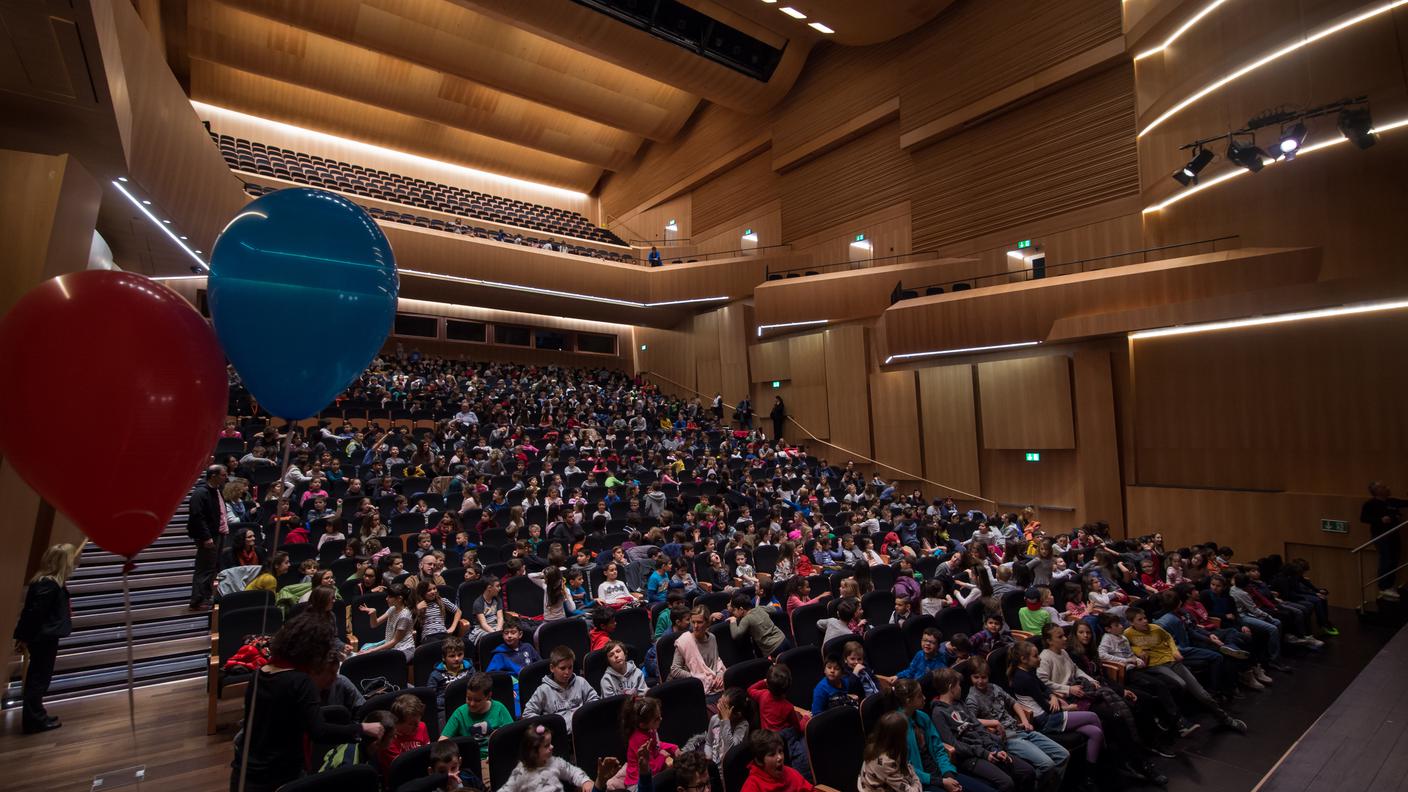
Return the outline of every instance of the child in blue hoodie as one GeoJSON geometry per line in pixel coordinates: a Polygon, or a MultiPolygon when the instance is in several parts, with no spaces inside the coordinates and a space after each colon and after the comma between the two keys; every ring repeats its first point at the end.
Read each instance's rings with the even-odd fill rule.
{"type": "Polygon", "coordinates": [[[859,703],[857,691],[853,689],[852,678],[848,674],[840,656],[833,655],[826,658],[824,665],[824,676],[815,687],[813,693],[811,711],[814,716],[830,709],[843,706],[855,706],[859,703]]]}
{"type": "Polygon", "coordinates": [[[533,645],[522,642],[523,632],[518,620],[512,617],[506,617],[502,632],[503,644],[496,648],[486,669],[487,673],[506,672],[516,677],[525,666],[541,659],[533,645]]]}

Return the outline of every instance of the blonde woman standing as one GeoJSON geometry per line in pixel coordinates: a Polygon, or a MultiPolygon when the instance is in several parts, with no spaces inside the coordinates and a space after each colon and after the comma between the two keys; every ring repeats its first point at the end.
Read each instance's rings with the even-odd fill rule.
{"type": "Polygon", "coordinates": [[[29,653],[29,663],[24,682],[22,715],[23,733],[32,734],[57,728],[62,725],[57,718],[48,715],[42,703],[53,676],[59,640],[69,635],[72,629],[70,599],[66,584],[73,572],[78,557],[87,542],[77,547],[67,543],[52,546],[43,555],[39,570],[29,583],[23,608],[14,632],[17,651],[29,653]]]}

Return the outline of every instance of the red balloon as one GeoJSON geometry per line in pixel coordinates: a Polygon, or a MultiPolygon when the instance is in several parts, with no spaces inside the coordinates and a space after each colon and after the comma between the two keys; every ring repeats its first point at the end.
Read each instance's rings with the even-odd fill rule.
{"type": "Polygon", "coordinates": [[[209,461],[228,405],[225,358],[209,325],[183,298],[158,283],[131,273],[95,270],[63,275],[42,283],[22,297],[0,323],[0,453],[38,493],[75,522],[98,546],[129,559],[158,538],[209,461]]]}

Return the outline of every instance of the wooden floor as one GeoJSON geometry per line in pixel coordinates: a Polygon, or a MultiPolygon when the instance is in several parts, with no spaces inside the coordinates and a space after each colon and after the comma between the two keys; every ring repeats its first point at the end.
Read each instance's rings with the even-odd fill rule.
{"type": "Polygon", "coordinates": [[[1316,721],[1259,787],[1257,792],[1304,792],[1308,790],[1334,789],[1340,792],[1408,790],[1408,629],[1402,629],[1316,721]]]}
{"type": "Polygon", "coordinates": [[[19,710],[6,710],[0,742],[0,788],[9,792],[39,792],[43,790],[90,790],[94,776],[136,765],[147,767],[142,789],[206,791],[228,788],[233,729],[228,728],[213,737],[205,735],[204,679],[136,690],[136,735],[130,727],[126,694],[115,694],[48,704],[48,711],[65,722],[62,728],[36,735],[21,735],[19,710]]]}

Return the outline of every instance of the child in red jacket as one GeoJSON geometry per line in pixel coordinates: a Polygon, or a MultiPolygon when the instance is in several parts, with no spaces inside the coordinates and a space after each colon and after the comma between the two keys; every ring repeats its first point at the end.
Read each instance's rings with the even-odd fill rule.
{"type": "Polygon", "coordinates": [[[750,745],[754,760],[749,765],[749,774],[742,787],[742,792],[812,792],[813,786],[796,770],[786,764],[787,751],[781,736],[773,732],[763,729],[750,734],[750,745]]]}
{"type": "Polygon", "coordinates": [[[787,696],[792,683],[792,676],[789,668],[783,663],[774,663],[765,679],[754,683],[748,690],[748,694],[755,702],[759,712],[761,730],[775,733],[785,746],[789,765],[805,778],[809,778],[811,774],[803,737],[803,733],[807,720],[794,706],[787,696]]]}

